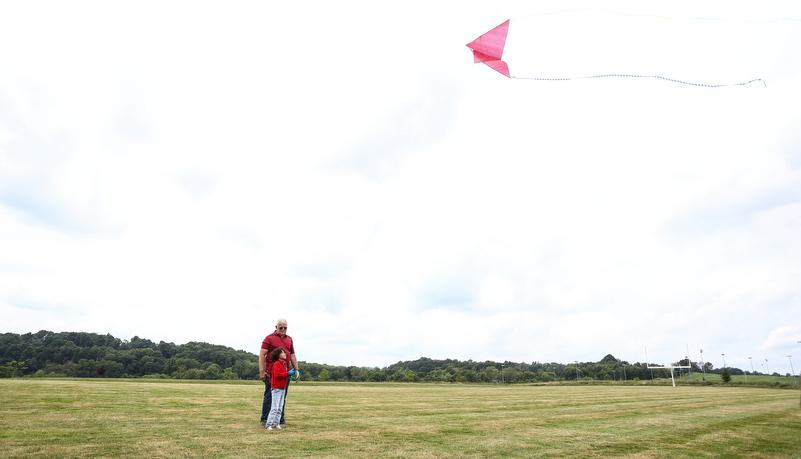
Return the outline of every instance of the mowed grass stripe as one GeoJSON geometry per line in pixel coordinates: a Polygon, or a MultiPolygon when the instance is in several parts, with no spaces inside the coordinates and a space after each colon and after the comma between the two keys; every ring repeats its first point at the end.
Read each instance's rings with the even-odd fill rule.
{"type": "Polygon", "coordinates": [[[204,382],[82,379],[64,380],[0,379],[0,454],[4,457],[306,457],[542,457],[555,456],[588,457],[622,456],[635,457],[797,457],[801,447],[801,411],[797,391],[735,386],[631,386],[551,385],[543,386],[301,382],[290,387],[286,417],[292,424],[279,432],[268,432],[258,426],[263,386],[256,382],[204,382]]]}

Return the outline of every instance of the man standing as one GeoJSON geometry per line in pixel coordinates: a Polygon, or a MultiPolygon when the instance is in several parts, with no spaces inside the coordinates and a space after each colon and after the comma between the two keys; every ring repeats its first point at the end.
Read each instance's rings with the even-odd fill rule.
{"type": "MultiPolygon", "coordinates": [[[[261,426],[265,425],[271,409],[272,398],[269,372],[272,364],[270,357],[271,352],[276,348],[280,347],[284,349],[287,355],[287,360],[290,364],[291,368],[295,370],[298,382],[300,379],[298,365],[292,338],[286,334],[287,328],[287,321],[284,319],[279,319],[276,324],[275,331],[263,340],[259,356],[260,379],[265,382],[265,389],[261,417],[261,426]]],[[[285,398],[281,411],[280,424],[286,424],[284,417],[285,398]]],[[[286,392],[288,393],[289,380],[287,380],[286,392]]]]}

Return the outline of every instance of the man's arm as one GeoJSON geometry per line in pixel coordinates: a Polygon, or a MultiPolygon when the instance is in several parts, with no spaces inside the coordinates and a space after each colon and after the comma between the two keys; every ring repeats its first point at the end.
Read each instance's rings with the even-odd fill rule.
{"type": "Polygon", "coordinates": [[[260,348],[259,359],[260,379],[265,382],[266,374],[266,359],[268,351],[267,349],[262,348],[261,350],[260,348]]]}
{"type": "Polygon", "coordinates": [[[293,369],[295,369],[297,376],[297,381],[300,381],[300,375],[296,356],[295,354],[291,354],[290,359],[292,366],[293,369]]]}

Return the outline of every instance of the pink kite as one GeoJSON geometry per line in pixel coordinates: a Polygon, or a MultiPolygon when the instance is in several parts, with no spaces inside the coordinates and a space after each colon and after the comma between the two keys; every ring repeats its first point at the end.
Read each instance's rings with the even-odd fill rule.
{"type": "Polygon", "coordinates": [[[484,63],[507,77],[511,78],[507,63],[501,60],[508,32],[510,20],[508,20],[482,35],[472,42],[466,45],[473,51],[474,59],[474,63],[484,63]]]}
{"type": "Polygon", "coordinates": [[[556,15],[539,15],[507,20],[466,45],[472,51],[475,63],[482,63],[508,78],[559,81],[614,77],[659,79],[693,86],[714,87],[741,85],[764,81],[760,79],[741,80],[743,71],[748,69],[733,51],[747,38],[760,31],[749,29],[750,24],[728,23],[721,21],[676,21],[654,16],[633,17],[601,10],[588,9],[556,15]],[[706,84],[662,76],[671,72],[679,67],[689,80],[725,80],[744,81],[719,84],[706,84]],[[576,40],[576,36],[591,35],[593,40],[576,40]],[[536,75],[545,69],[550,75],[536,75]],[[510,73],[509,62],[514,68],[510,73]]]}

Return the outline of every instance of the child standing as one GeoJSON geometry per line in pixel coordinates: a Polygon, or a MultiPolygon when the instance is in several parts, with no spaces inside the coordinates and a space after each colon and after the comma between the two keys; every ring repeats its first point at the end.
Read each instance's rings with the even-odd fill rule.
{"type": "Polygon", "coordinates": [[[295,373],[295,369],[287,371],[286,358],[286,354],[283,348],[279,347],[271,352],[270,357],[273,362],[270,373],[270,381],[272,400],[270,412],[265,425],[267,430],[273,430],[272,424],[277,429],[281,430],[280,423],[281,413],[285,397],[288,377],[295,373]]]}

